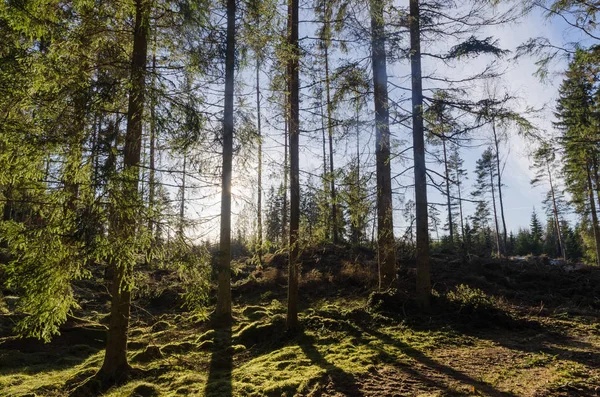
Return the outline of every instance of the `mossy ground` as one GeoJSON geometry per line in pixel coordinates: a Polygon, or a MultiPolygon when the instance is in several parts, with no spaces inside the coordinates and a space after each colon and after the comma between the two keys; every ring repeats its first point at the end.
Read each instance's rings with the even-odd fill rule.
{"type": "MultiPolygon", "coordinates": [[[[320,284],[332,279],[331,275],[312,274],[302,285],[302,328],[295,333],[285,332],[285,288],[276,280],[252,279],[253,287],[242,296],[236,294],[233,325],[213,330],[207,313],[170,312],[140,316],[133,321],[129,351],[132,365],[139,369],[128,382],[107,390],[106,396],[388,396],[600,396],[600,330],[597,313],[578,305],[571,311],[567,300],[552,308],[527,302],[518,291],[512,291],[519,299],[509,300],[467,285],[456,284],[436,295],[431,313],[421,313],[407,301],[401,305],[399,294],[387,297],[369,296],[368,288],[352,289],[356,282],[335,284],[335,274],[329,287],[320,284]]],[[[61,338],[47,345],[8,344],[9,349],[0,348],[0,396],[64,396],[94,374],[102,362],[102,345],[72,344],[61,338]]]]}

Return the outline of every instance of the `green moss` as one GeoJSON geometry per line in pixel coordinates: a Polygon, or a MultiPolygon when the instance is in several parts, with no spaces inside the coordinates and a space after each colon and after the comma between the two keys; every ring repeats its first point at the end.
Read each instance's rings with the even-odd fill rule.
{"type": "Polygon", "coordinates": [[[205,340],[198,344],[198,349],[201,350],[205,350],[203,351],[209,350],[213,348],[215,344],[213,340],[205,340]]]}
{"type": "Polygon", "coordinates": [[[211,329],[212,330],[207,331],[199,336],[197,339],[197,342],[202,342],[208,340],[212,340],[214,339],[216,335],[216,331],[211,329]]]}
{"type": "Polygon", "coordinates": [[[158,332],[167,330],[173,327],[172,326],[169,322],[168,322],[164,320],[161,320],[157,322],[151,327],[152,332],[158,332]]]}
{"type": "Polygon", "coordinates": [[[156,360],[163,357],[160,347],[152,345],[147,347],[144,351],[136,354],[132,358],[133,362],[141,363],[145,363],[156,360]]]}
{"type": "Polygon", "coordinates": [[[146,383],[142,383],[135,387],[132,391],[130,395],[132,397],[155,397],[160,395],[160,391],[155,385],[146,383]]]}
{"type": "Polygon", "coordinates": [[[160,349],[162,353],[166,355],[177,354],[181,354],[192,350],[197,348],[197,345],[195,343],[187,342],[182,342],[178,343],[174,343],[168,344],[164,346],[160,349]]]}
{"type": "Polygon", "coordinates": [[[254,321],[262,319],[270,316],[271,312],[263,307],[259,306],[247,306],[242,310],[242,314],[247,318],[252,321],[254,321]]]}
{"type": "Polygon", "coordinates": [[[235,341],[246,346],[251,346],[262,342],[275,340],[285,333],[285,317],[278,315],[269,318],[268,322],[257,321],[244,326],[232,337],[235,341]]]}

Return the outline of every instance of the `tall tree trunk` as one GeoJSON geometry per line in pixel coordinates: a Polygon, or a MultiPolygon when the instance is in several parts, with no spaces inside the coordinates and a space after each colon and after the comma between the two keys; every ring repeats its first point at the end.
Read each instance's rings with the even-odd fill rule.
{"type": "Polygon", "coordinates": [[[592,176],[593,178],[593,183],[595,187],[595,189],[597,200],[598,206],[600,206],[600,182],[597,158],[594,154],[592,154],[592,158],[593,158],[592,162],[593,172],[592,176]]]}
{"type": "Polygon", "coordinates": [[[298,22],[299,0],[288,0],[288,44],[291,52],[287,67],[288,81],[289,105],[290,153],[290,251],[288,287],[287,328],[292,330],[298,327],[298,258],[299,254],[298,243],[298,234],[300,226],[300,172],[299,151],[300,117],[300,49],[298,43],[298,22]]]}
{"type": "Polygon", "coordinates": [[[592,219],[592,226],[595,240],[596,260],[596,264],[600,267],[600,229],[598,224],[598,220],[595,200],[593,191],[592,178],[590,172],[590,165],[589,162],[586,166],[587,177],[588,189],[588,194],[592,219]]]}
{"type": "Polygon", "coordinates": [[[185,213],[185,202],[186,192],[185,194],[186,186],[186,182],[187,160],[187,148],[184,152],[182,172],[182,184],[180,190],[181,199],[180,204],[179,212],[178,233],[179,239],[184,237],[185,213]]]}
{"type": "MultiPolygon", "coordinates": [[[[147,48],[149,31],[149,18],[151,2],[147,0],[135,0],[135,21],[131,70],[131,87],[129,97],[124,154],[124,166],[122,186],[123,195],[132,205],[126,208],[118,219],[116,227],[119,237],[125,240],[131,240],[136,232],[136,225],[138,217],[137,204],[138,198],[139,168],[141,152],[142,127],[143,121],[147,48]]],[[[99,375],[104,381],[113,382],[118,380],[125,376],[130,368],[127,359],[127,337],[129,324],[132,278],[134,262],[121,258],[114,258],[115,264],[115,273],[111,287],[112,293],[111,310],[105,357],[99,375]]]]}
{"type": "Polygon", "coordinates": [[[377,242],[379,269],[379,289],[384,290],[394,286],[396,279],[396,257],[393,224],[393,207],[391,181],[389,113],[387,72],[387,61],[385,43],[383,0],[370,0],[372,61],[374,93],[374,102],[376,129],[376,163],[377,185],[377,242]]]}
{"type": "Polygon", "coordinates": [[[95,195],[98,181],[99,151],[99,146],[101,126],[101,122],[102,118],[95,112],[94,116],[92,138],[91,136],[92,144],[90,155],[90,163],[92,167],[91,184],[91,189],[92,195],[95,195]]]}
{"type": "Polygon", "coordinates": [[[499,225],[497,213],[497,208],[496,204],[495,191],[493,175],[493,167],[490,163],[489,171],[490,175],[490,184],[491,188],[492,200],[494,216],[495,228],[496,235],[497,253],[500,257],[501,251],[499,225]]]}
{"type": "Polygon", "coordinates": [[[507,245],[507,231],[504,211],[503,202],[502,191],[501,170],[499,148],[499,142],[496,131],[495,122],[496,121],[492,120],[492,127],[496,152],[497,179],[501,219],[502,219],[503,231],[502,235],[503,247],[501,251],[503,253],[505,252],[507,245]]]}
{"type": "Polygon", "coordinates": [[[286,98],[285,112],[284,133],[284,172],[283,179],[284,177],[283,186],[283,194],[282,235],[282,246],[288,243],[288,233],[287,235],[288,227],[288,190],[289,162],[288,157],[289,147],[288,149],[289,129],[288,102],[286,98]]]}
{"type": "MultiPolygon", "coordinates": [[[[323,164],[322,180],[323,184],[323,190],[326,198],[328,191],[328,178],[327,155],[327,144],[326,133],[325,116],[323,110],[322,94],[321,92],[320,110],[322,129],[322,142],[323,164]]],[[[327,216],[325,222],[325,239],[328,241],[330,237],[332,216],[327,216]]],[[[325,212],[328,213],[329,211],[329,203],[324,199],[325,208],[325,212]]]]}
{"type": "Polygon", "coordinates": [[[325,68],[326,100],[327,100],[327,124],[328,132],[329,154],[329,176],[330,184],[331,206],[331,216],[333,232],[333,243],[336,244],[339,242],[338,230],[336,194],[334,166],[333,143],[333,121],[332,116],[333,108],[331,100],[330,87],[329,59],[328,52],[329,45],[326,42],[324,46],[325,68]]]}
{"type": "Polygon", "coordinates": [[[151,82],[152,94],[150,98],[150,122],[149,157],[149,180],[148,184],[149,188],[148,199],[148,205],[150,209],[150,215],[148,223],[149,234],[154,237],[154,217],[155,185],[155,158],[156,154],[155,150],[156,144],[156,94],[156,39],[157,33],[155,33],[152,57],[152,71],[151,82]]]}
{"type": "Polygon", "coordinates": [[[256,92],[257,114],[257,127],[258,145],[257,186],[257,216],[258,252],[259,262],[262,263],[263,232],[262,219],[262,137],[261,124],[260,81],[260,69],[261,63],[259,54],[256,54],[256,92]]]}
{"type": "Polygon", "coordinates": [[[236,0],[227,0],[227,37],[225,67],[225,95],[223,129],[223,150],[221,212],[220,251],[218,278],[218,291],[216,313],[217,318],[225,322],[229,322],[231,318],[231,271],[230,267],[231,257],[231,194],[233,147],[234,119],[234,78],[236,29],[235,25],[236,7],[236,0]]]}
{"type": "Polygon", "coordinates": [[[457,166],[456,173],[456,177],[457,189],[459,206],[459,210],[461,229],[462,243],[464,246],[465,242],[465,235],[464,220],[462,202],[462,191],[461,187],[460,174],[457,166]]]}
{"type": "Polygon", "coordinates": [[[553,182],[551,169],[548,161],[546,161],[548,175],[551,195],[553,206],[554,219],[555,219],[557,234],[559,249],[559,257],[562,256],[566,261],[566,251],[562,236],[561,228],[558,211],[558,208],[556,200],[553,182]]]}
{"type": "Polygon", "coordinates": [[[410,10],[409,21],[411,49],[410,53],[412,82],[412,108],[413,142],[415,184],[416,224],[416,256],[417,278],[417,298],[421,306],[425,308],[429,307],[431,287],[429,259],[428,203],[427,197],[426,169],[423,118],[423,104],[420,41],[420,9],[419,0],[410,0],[409,6],[410,10]]]}
{"type": "MultiPolygon", "coordinates": [[[[357,99],[356,114],[356,178],[354,182],[356,184],[357,198],[358,202],[356,203],[358,208],[358,205],[362,199],[362,190],[360,187],[361,176],[360,173],[360,132],[359,121],[360,123],[359,114],[360,110],[358,101],[357,99]]],[[[362,225],[362,218],[361,221],[357,224],[352,223],[352,241],[357,247],[360,242],[361,236],[363,232],[360,228],[362,225]]],[[[358,216],[362,216],[362,214],[358,214],[358,216]]]]}
{"type": "Polygon", "coordinates": [[[287,329],[296,329],[298,325],[298,265],[299,253],[298,240],[300,213],[299,157],[299,60],[300,56],[298,34],[299,12],[299,0],[288,0],[288,45],[291,51],[290,58],[287,64],[289,105],[290,165],[290,206],[289,267],[288,286],[287,329]]]}
{"type": "Polygon", "coordinates": [[[454,228],[452,216],[452,207],[450,189],[450,178],[448,165],[445,135],[442,140],[444,160],[445,175],[446,183],[447,206],[448,216],[449,234],[451,246],[454,246],[454,228]]]}

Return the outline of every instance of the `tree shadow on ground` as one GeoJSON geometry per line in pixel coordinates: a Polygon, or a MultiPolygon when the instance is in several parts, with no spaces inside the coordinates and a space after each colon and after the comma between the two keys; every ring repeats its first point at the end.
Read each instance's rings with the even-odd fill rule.
{"type": "Polygon", "coordinates": [[[233,360],[233,356],[234,352],[232,348],[232,327],[230,321],[224,324],[221,324],[215,329],[216,333],[213,346],[211,350],[211,357],[207,382],[204,392],[206,397],[229,397],[233,396],[232,380],[233,360]]]}
{"type": "MultiPolygon", "coordinates": [[[[20,348],[16,343],[4,345],[0,343],[0,375],[19,374],[35,375],[42,372],[64,370],[75,367],[83,362],[101,350],[100,346],[92,346],[85,344],[81,344],[71,345],[51,343],[47,345],[42,345],[38,348],[37,341],[34,340],[33,347],[25,348],[20,348]]],[[[28,343],[28,340],[24,340],[23,343],[28,343]]]]}
{"type": "Polygon", "coordinates": [[[364,395],[361,391],[354,375],[345,371],[334,364],[326,360],[316,347],[316,341],[314,337],[304,333],[298,335],[298,345],[306,356],[314,363],[326,371],[326,376],[331,382],[329,386],[335,391],[341,393],[346,396],[359,397],[364,395]]]}
{"type": "MultiPolygon", "coordinates": [[[[486,383],[476,380],[464,373],[447,365],[442,364],[425,355],[424,353],[401,341],[395,339],[381,332],[365,327],[361,327],[362,331],[382,341],[384,344],[396,347],[419,364],[429,370],[448,377],[482,392],[493,397],[517,397],[515,393],[501,391],[486,383]]],[[[425,371],[420,370],[409,363],[400,362],[392,355],[383,349],[378,349],[380,354],[389,362],[393,362],[397,368],[411,376],[422,381],[423,383],[441,390],[448,390],[448,386],[443,382],[427,376],[425,371]]]]}

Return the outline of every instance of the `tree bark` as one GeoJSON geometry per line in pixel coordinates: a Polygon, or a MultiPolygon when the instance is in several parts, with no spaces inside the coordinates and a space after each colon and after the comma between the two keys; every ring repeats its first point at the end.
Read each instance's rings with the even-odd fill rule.
{"type": "MultiPolygon", "coordinates": [[[[322,94],[321,92],[320,99],[320,110],[322,123],[322,142],[323,164],[322,180],[323,184],[323,190],[326,198],[328,191],[327,174],[328,176],[327,157],[327,144],[326,135],[325,116],[323,111],[322,94]]],[[[332,216],[328,216],[325,221],[325,239],[328,241],[330,237],[332,216]]],[[[324,202],[325,208],[325,212],[328,213],[329,211],[329,204],[325,198],[324,202]]]]}
{"type": "Polygon", "coordinates": [[[557,233],[559,249],[559,257],[562,256],[565,260],[567,259],[565,246],[563,242],[561,229],[559,217],[558,212],[558,208],[556,200],[554,188],[550,166],[548,161],[546,161],[547,169],[549,180],[550,189],[553,206],[553,210],[557,233]]]}
{"type": "Polygon", "coordinates": [[[377,244],[379,268],[379,290],[385,290],[393,286],[396,280],[396,257],[393,227],[393,207],[391,181],[389,111],[387,77],[387,61],[385,43],[383,0],[370,0],[372,61],[374,92],[374,100],[376,131],[376,163],[377,185],[377,244]]]}
{"type": "Polygon", "coordinates": [[[456,173],[456,177],[457,189],[459,206],[459,210],[461,227],[462,244],[464,247],[465,243],[465,235],[464,220],[462,202],[462,194],[461,187],[460,174],[458,165],[457,164],[456,173]]]}
{"type": "Polygon", "coordinates": [[[427,196],[426,169],[423,118],[423,104],[420,41],[420,9],[419,0],[410,0],[409,7],[409,21],[411,50],[410,54],[412,82],[412,106],[413,142],[415,186],[416,222],[416,241],[417,299],[423,308],[429,308],[431,287],[429,259],[428,203],[427,196]]]}
{"type": "Polygon", "coordinates": [[[446,144],[445,135],[442,139],[443,152],[444,158],[445,175],[446,183],[447,207],[448,215],[449,235],[452,248],[454,245],[454,228],[452,216],[452,207],[450,189],[450,178],[448,165],[446,144]]]}
{"type": "Polygon", "coordinates": [[[492,200],[494,216],[495,228],[496,235],[497,253],[499,257],[501,253],[500,241],[499,226],[497,212],[494,183],[493,174],[493,169],[491,163],[489,168],[490,178],[490,184],[491,188],[492,200]]]}
{"type": "MultiPolygon", "coordinates": [[[[131,70],[131,87],[129,97],[124,154],[123,191],[124,198],[133,204],[130,209],[126,207],[117,222],[117,232],[122,239],[131,240],[136,232],[138,213],[136,204],[138,199],[139,168],[141,152],[142,126],[143,122],[146,66],[147,49],[149,30],[149,18],[151,2],[147,0],[135,0],[135,21],[131,70]]],[[[105,381],[114,382],[124,377],[130,369],[127,359],[127,338],[130,314],[131,284],[134,262],[124,260],[120,258],[115,258],[115,273],[111,288],[112,292],[111,311],[104,361],[99,373],[100,377],[105,381]]]]}
{"type": "Polygon", "coordinates": [[[499,142],[496,131],[495,125],[495,121],[492,119],[492,127],[496,152],[497,177],[498,185],[498,191],[500,208],[501,220],[502,218],[503,232],[502,236],[503,238],[503,247],[501,252],[504,253],[506,249],[507,245],[507,231],[504,211],[503,202],[502,192],[501,171],[499,149],[499,142]]]}
{"type": "Polygon", "coordinates": [[[289,159],[288,161],[289,143],[288,144],[289,137],[288,102],[286,98],[285,105],[285,111],[284,134],[284,167],[283,195],[283,200],[282,229],[281,233],[282,239],[282,246],[285,246],[289,242],[287,233],[288,229],[288,193],[289,159]]]}
{"type": "Polygon", "coordinates": [[[225,322],[229,322],[231,318],[231,271],[230,267],[231,257],[231,194],[234,126],[234,97],[235,35],[236,0],[227,0],[227,37],[225,67],[225,94],[223,128],[223,152],[222,175],[221,216],[220,245],[220,252],[218,278],[218,291],[216,311],[216,317],[225,322]]]}
{"type": "Polygon", "coordinates": [[[290,208],[289,265],[287,318],[286,327],[290,330],[296,329],[298,325],[298,261],[299,253],[298,240],[300,213],[299,157],[299,60],[300,56],[298,34],[299,10],[299,0],[288,0],[288,44],[291,52],[287,67],[288,80],[289,110],[290,160],[290,208]]]}
{"type": "Polygon", "coordinates": [[[595,200],[593,190],[592,180],[590,172],[590,167],[589,162],[586,166],[587,177],[588,189],[588,194],[592,219],[592,226],[595,240],[596,258],[596,264],[600,267],[600,229],[598,224],[598,220],[595,200]]]}
{"type": "MultiPolygon", "coordinates": [[[[360,173],[360,130],[359,123],[360,123],[359,114],[360,112],[359,103],[357,99],[356,114],[356,177],[355,181],[357,194],[357,200],[360,202],[362,199],[362,190],[360,187],[361,176],[360,173]]],[[[362,225],[362,221],[360,224],[351,223],[352,231],[352,241],[355,246],[359,246],[363,230],[359,227],[362,225]]]]}
{"type": "Polygon", "coordinates": [[[149,151],[149,183],[148,204],[150,208],[150,215],[148,223],[149,234],[154,237],[154,211],[155,189],[155,158],[156,154],[155,150],[156,142],[156,65],[156,32],[154,38],[154,43],[152,57],[152,66],[151,87],[153,91],[150,100],[150,128],[149,151]]]}
{"type": "Polygon", "coordinates": [[[263,233],[262,220],[262,138],[261,123],[260,82],[260,69],[261,63],[259,54],[256,54],[256,91],[257,113],[257,127],[258,145],[257,186],[257,225],[258,243],[257,241],[258,248],[257,252],[260,264],[262,261],[263,233]]]}
{"type": "Polygon", "coordinates": [[[179,218],[178,231],[179,239],[184,237],[185,213],[185,198],[186,182],[187,160],[187,148],[184,153],[183,161],[182,176],[182,184],[180,190],[181,194],[181,198],[179,212],[179,218]]]}
{"type": "Polygon", "coordinates": [[[326,100],[327,100],[327,122],[328,132],[329,154],[329,173],[331,202],[331,214],[333,233],[333,243],[336,244],[339,242],[338,230],[336,194],[334,169],[333,148],[333,125],[332,114],[333,108],[331,100],[330,87],[329,60],[328,51],[329,46],[326,42],[324,46],[325,68],[326,100]]]}

